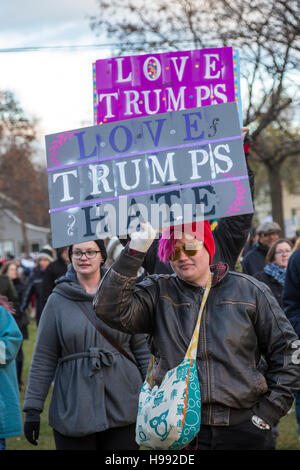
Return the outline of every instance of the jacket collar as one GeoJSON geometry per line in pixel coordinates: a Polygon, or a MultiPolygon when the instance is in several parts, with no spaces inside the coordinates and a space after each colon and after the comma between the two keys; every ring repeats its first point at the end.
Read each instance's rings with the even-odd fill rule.
{"type": "Polygon", "coordinates": [[[210,268],[213,275],[212,283],[212,287],[213,287],[219,283],[225,278],[228,273],[229,269],[229,266],[225,263],[219,263],[215,265],[212,265],[210,268]]]}

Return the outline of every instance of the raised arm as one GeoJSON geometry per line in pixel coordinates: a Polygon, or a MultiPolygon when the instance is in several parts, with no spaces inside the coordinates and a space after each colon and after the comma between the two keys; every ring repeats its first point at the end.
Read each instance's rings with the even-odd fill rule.
{"type": "Polygon", "coordinates": [[[145,244],[141,241],[143,230],[132,235],[132,238],[129,245],[127,245],[116,261],[105,274],[101,282],[93,303],[97,315],[111,327],[130,334],[139,333],[146,333],[151,334],[154,327],[154,322],[155,308],[158,297],[157,283],[155,278],[147,277],[140,283],[136,285],[137,273],[143,262],[145,254],[152,242],[155,234],[150,234],[148,239],[144,238],[145,244]]]}

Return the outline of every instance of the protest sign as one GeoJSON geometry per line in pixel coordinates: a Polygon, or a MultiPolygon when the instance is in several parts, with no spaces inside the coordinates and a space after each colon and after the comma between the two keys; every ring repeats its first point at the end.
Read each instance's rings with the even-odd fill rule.
{"type": "Polygon", "coordinates": [[[156,229],[183,222],[187,223],[194,220],[211,219],[253,212],[252,204],[238,116],[235,102],[174,112],[109,123],[46,136],[47,164],[53,246],[57,247],[115,235],[126,235],[136,229],[140,219],[149,220],[156,229]]]}
{"type": "Polygon", "coordinates": [[[94,124],[99,124],[174,111],[230,102],[236,102],[238,106],[240,119],[240,124],[242,128],[242,112],[240,96],[240,83],[239,60],[238,52],[230,47],[221,47],[195,50],[120,57],[98,60],[93,65],[94,107],[94,124]]]}

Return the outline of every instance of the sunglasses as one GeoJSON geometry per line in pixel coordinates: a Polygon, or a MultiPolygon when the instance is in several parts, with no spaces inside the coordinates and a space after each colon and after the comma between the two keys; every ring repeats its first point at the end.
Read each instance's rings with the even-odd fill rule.
{"type": "Polygon", "coordinates": [[[186,256],[192,257],[196,255],[198,251],[202,248],[204,244],[203,241],[197,241],[197,243],[186,243],[177,247],[175,247],[173,251],[169,257],[169,261],[175,261],[179,259],[181,254],[181,250],[186,256]]]}

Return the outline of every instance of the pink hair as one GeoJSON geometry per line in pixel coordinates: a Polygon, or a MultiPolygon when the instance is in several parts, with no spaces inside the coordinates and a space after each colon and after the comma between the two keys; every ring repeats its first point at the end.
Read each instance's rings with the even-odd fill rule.
{"type": "Polygon", "coordinates": [[[209,254],[211,265],[215,252],[215,244],[212,233],[209,221],[207,219],[202,223],[198,224],[194,222],[180,226],[177,226],[176,232],[174,226],[169,227],[163,231],[162,236],[159,241],[158,250],[158,256],[161,261],[167,264],[170,256],[174,250],[175,245],[178,240],[181,240],[184,234],[185,230],[189,233],[191,228],[196,235],[195,238],[203,241],[205,247],[209,254]]]}
{"type": "Polygon", "coordinates": [[[163,232],[161,237],[159,241],[158,250],[158,256],[161,261],[165,263],[169,263],[169,257],[172,253],[174,251],[174,247],[176,242],[174,229],[171,228],[170,232],[168,229],[163,232]]]}

